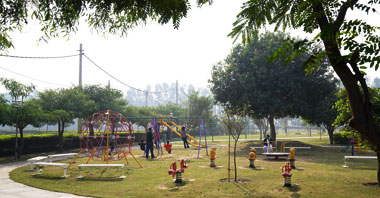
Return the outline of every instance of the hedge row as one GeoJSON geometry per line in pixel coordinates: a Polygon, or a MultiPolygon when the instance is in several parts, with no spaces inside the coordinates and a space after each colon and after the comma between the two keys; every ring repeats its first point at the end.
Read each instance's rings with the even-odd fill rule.
{"type": "MultiPolygon", "coordinates": [[[[47,152],[56,151],[58,150],[59,142],[57,134],[44,134],[38,135],[34,134],[32,135],[24,135],[24,145],[23,154],[27,154],[47,152]]],[[[0,156],[9,156],[14,155],[15,141],[15,135],[0,135],[0,156]]],[[[80,148],[78,134],[68,134],[64,136],[64,150],[67,150],[80,148]]],[[[142,138],[144,134],[135,134],[135,142],[137,142],[142,138]]],[[[17,141],[20,142],[20,139],[17,141]]]]}

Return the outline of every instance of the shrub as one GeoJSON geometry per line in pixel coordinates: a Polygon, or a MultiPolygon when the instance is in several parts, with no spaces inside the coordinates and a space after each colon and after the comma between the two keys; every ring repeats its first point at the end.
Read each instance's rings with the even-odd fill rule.
{"type": "Polygon", "coordinates": [[[358,134],[353,132],[343,131],[341,130],[340,132],[336,133],[333,134],[333,140],[335,144],[342,144],[346,145],[349,144],[352,139],[356,139],[360,137],[359,136],[358,134]]]}

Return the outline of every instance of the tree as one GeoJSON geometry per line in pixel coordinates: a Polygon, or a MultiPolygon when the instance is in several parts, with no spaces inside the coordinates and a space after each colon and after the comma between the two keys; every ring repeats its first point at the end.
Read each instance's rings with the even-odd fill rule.
{"type": "Polygon", "coordinates": [[[111,110],[117,112],[121,112],[122,110],[128,103],[124,98],[123,100],[123,95],[121,91],[119,90],[108,87],[102,87],[99,85],[88,85],[83,87],[83,92],[87,95],[88,95],[90,99],[94,101],[96,105],[96,109],[89,115],[84,116],[86,117],[89,116],[93,113],[106,110],[111,110]]]}
{"type": "Polygon", "coordinates": [[[254,124],[258,127],[260,134],[260,141],[262,141],[262,140],[263,134],[265,138],[266,137],[268,128],[269,127],[269,123],[267,118],[257,119],[259,118],[253,118],[253,120],[254,124]]]}
{"type": "MultiPolygon", "coordinates": [[[[212,109],[213,101],[211,97],[199,96],[199,94],[197,91],[193,91],[188,97],[188,110],[189,116],[202,116],[204,117],[204,121],[209,121],[212,114],[212,109]]],[[[201,119],[191,119],[191,128],[195,128],[201,124],[201,119]]]]}
{"type": "MultiPolygon", "coordinates": [[[[0,81],[3,85],[9,92],[12,98],[12,106],[17,110],[15,111],[9,111],[9,113],[8,118],[6,122],[8,125],[13,125],[13,123],[16,127],[16,137],[15,135],[16,141],[15,146],[16,150],[16,154],[15,158],[17,159],[21,154],[24,146],[23,133],[21,129],[20,134],[20,139],[21,143],[19,148],[17,141],[18,143],[17,137],[18,139],[18,129],[20,129],[20,127],[25,128],[21,126],[16,125],[18,124],[22,122],[23,122],[22,118],[19,119],[18,114],[19,116],[18,112],[19,108],[23,106],[24,99],[29,96],[30,92],[31,94],[35,88],[34,84],[29,85],[25,85],[12,79],[0,78],[0,81]],[[9,119],[9,117],[12,117],[16,119],[9,119]]],[[[1,38],[1,33],[0,36],[1,38]]],[[[27,122],[29,121],[24,121],[27,122]]]]}
{"type": "Polygon", "coordinates": [[[302,63],[306,61],[305,56],[297,58],[283,66],[281,62],[275,62],[271,63],[267,59],[276,49],[282,45],[281,41],[285,38],[285,34],[275,34],[267,32],[256,39],[252,40],[250,44],[245,47],[241,45],[236,46],[225,60],[214,66],[212,70],[211,89],[217,102],[227,105],[231,108],[242,108],[243,105],[248,105],[252,113],[249,116],[253,118],[268,118],[270,129],[270,134],[274,141],[276,138],[274,119],[288,116],[292,117],[301,116],[306,113],[313,105],[327,94],[319,87],[332,78],[327,68],[327,63],[322,64],[315,72],[307,76],[305,71],[301,67],[302,63]]]}
{"type": "Polygon", "coordinates": [[[324,89],[325,96],[321,98],[314,94],[319,94],[319,92],[310,92],[315,95],[310,95],[309,99],[313,100],[313,105],[309,107],[312,108],[308,111],[304,111],[307,112],[301,116],[306,123],[316,125],[320,127],[322,126],[326,128],[329,136],[330,144],[333,144],[333,133],[337,125],[333,123],[338,115],[338,111],[334,108],[335,104],[338,100],[337,94],[339,89],[338,86],[338,80],[333,77],[329,77],[330,80],[321,82],[324,83],[319,86],[318,90],[324,89]],[[318,100],[314,100],[317,98],[318,100]]]}
{"type": "Polygon", "coordinates": [[[79,88],[72,88],[68,89],[45,90],[44,92],[39,92],[39,101],[44,111],[50,114],[51,118],[55,119],[58,126],[58,132],[59,146],[58,151],[61,152],[63,151],[64,133],[66,125],[70,123],[73,123],[73,119],[78,117],[82,118],[84,115],[88,115],[95,111],[96,106],[94,101],[93,101],[79,88]]]}
{"type": "Polygon", "coordinates": [[[29,125],[33,125],[34,127],[38,127],[42,126],[44,122],[43,121],[44,113],[41,106],[37,100],[35,99],[31,99],[31,100],[24,102],[22,106],[18,107],[13,106],[15,105],[10,105],[9,108],[9,113],[7,121],[7,125],[15,127],[17,127],[20,134],[20,143],[18,148],[17,149],[17,156],[20,157],[23,152],[24,146],[24,129],[29,125]]]}
{"type": "Polygon", "coordinates": [[[264,2],[257,0],[251,0],[243,5],[242,10],[238,15],[232,31],[229,35],[236,38],[241,34],[244,42],[249,40],[257,35],[260,29],[268,24],[275,24],[276,30],[281,27],[285,29],[288,27],[296,29],[301,28],[307,33],[317,33],[316,37],[310,41],[306,39],[298,42],[290,42],[282,47],[274,57],[278,56],[282,56],[288,52],[293,51],[287,60],[290,60],[297,55],[306,51],[312,52],[309,58],[305,63],[306,68],[310,71],[314,70],[325,57],[328,57],[333,69],[342,82],[346,90],[350,105],[352,116],[349,122],[350,126],[355,129],[367,140],[374,146],[377,154],[378,164],[378,170],[377,177],[380,188],[380,126],[375,121],[372,115],[373,110],[364,71],[368,66],[377,70],[380,64],[380,57],[377,55],[380,50],[380,38],[377,32],[380,28],[369,24],[355,16],[351,19],[345,19],[349,9],[360,12],[362,11],[368,14],[372,12],[377,12],[375,6],[380,4],[379,0],[368,0],[364,2],[360,2],[357,0],[348,0],[344,1],[334,0],[329,1],[317,0],[310,1],[294,0],[272,0],[264,2]],[[312,50],[314,46],[322,44],[324,50],[312,50]]]}
{"type": "MultiPolygon", "coordinates": [[[[338,92],[337,97],[338,99],[334,105],[334,107],[337,111],[338,112],[338,116],[337,116],[334,124],[337,126],[343,126],[343,129],[348,131],[357,132],[355,129],[350,127],[349,124],[350,119],[352,114],[351,111],[347,94],[347,92],[343,89],[338,92]]],[[[380,88],[370,87],[369,88],[369,92],[372,105],[372,107],[374,110],[372,115],[375,120],[376,123],[380,124],[380,88]]]]}
{"type": "MultiPolygon", "coordinates": [[[[225,114],[220,120],[223,124],[229,135],[233,137],[234,141],[234,152],[233,150],[234,158],[234,181],[237,182],[237,170],[236,155],[237,143],[239,139],[242,132],[248,123],[246,118],[244,118],[247,113],[246,114],[247,108],[244,107],[244,109],[238,110],[231,110],[225,109],[225,114]]],[[[230,166],[230,161],[229,159],[228,161],[228,180],[230,180],[230,176],[229,171],[230,171],[229,164],[230,166]]],[[[230,160],[230,151],[229,153],[229,158],[230,160]]],[[[230,144],[229,147],[230,149],[230,144]]]]}
{"type": "Polygon", "coordinates": [[[182,108],[180,105],[173,103],[170,102],[164,105],[160,105],[156,107],[154,107],[154,111],[156,114],[165,115],[181,116],[185,116],[187,112],[185,108],[182,108]]]}
{"type": "Polygon", "coordinates": [[[0,125],[4,126],[7,122],[8,116],[9,115],[8,108],[9,104],[8,106],[7,102],[2,94],[0,96],[0,125]]]}

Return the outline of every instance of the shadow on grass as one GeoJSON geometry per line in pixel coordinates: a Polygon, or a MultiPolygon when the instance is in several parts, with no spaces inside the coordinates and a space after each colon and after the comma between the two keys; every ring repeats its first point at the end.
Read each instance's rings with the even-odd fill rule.
{"type": "Polygon", "coordinates": [[[54,181],[61,180],[67,179],[66,178],[58,176],[53,176],[52,178],[52,176],[36,175],[31,177],[35,178],[33,179],[44,180],[50,180],[54,181]]]}
{"type": "Polygon", "coordinates": [[[354,167],[350,166],[351,169],[358,170],[377,170],[377,168],[375,167],[354,167]]]}
{"type": "Polygon", "coordinates": [[[300,186],[296,184],[292,184],[292,185],[293,186],[288,188],[290,192],[297,192],[301,190],[301,187],[300,186]]]}
{"type": "Polygon", "coordinates": [[[184,180],[180,183],[173,183],[168,185],[169,189],[170,187],[169,191],[171,192],[175,192],[180,190],[179,189],[186,186],[187,183],[188,185],[189,181],[184,181],[184,180]]]}
{"type": "Polygon", "coordinates": [[[96,181],[109,182],[113,182],[122,181],[124,180],[120,178],[110,177],[95,177],[97,178],[93,177],[83,177],[85,178],[76,179],[76,181],[96,181]]]}
{"type": "Polygon", "coordinates": [[[280,162],[282,161],[285,162],[289,160],[285,158],[265,158],[262,160],[267,161],[273,161],[280,162]]]}

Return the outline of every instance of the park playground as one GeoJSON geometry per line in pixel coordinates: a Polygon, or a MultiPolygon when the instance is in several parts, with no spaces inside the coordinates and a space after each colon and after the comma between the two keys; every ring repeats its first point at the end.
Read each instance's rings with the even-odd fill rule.
{"type": "MultiPolygon", "coordinates": [[[[207,137],[209,147],[217,147],[216,153],[215,168],[209,167],[210,159],[202,148],[199,159],[197,158],[198,148],[183,149],[183,142],[173,142],[172,154],[165,153],[153,160],[142,157],[143,151],[133,147],[133,152],[142,165],[142,169],[135,160],[129,160],[129,165],[125,166],[125,179],[120,179],[120,169],[115,168],[99,169],[83,169],[82,173],[85,177],[81,179],[76,178],[79,173],[78,164],[85,163],[86,157],[78,158],[76,162],[67,172],[70,177],[62,178],[62,168],[52,166],[44,167],[43,174],[36,177],[28,170],[29,166],[20,167],[10,172],[10,179],[34,187],[53,191],[64,192],[79,195],[97,197],[379,197],[380,189],[370,184],[376,181],[377,161],[367,159],[350,161],[349,168],[343,168],[345,155],[351,155],[349,150],[343,153],[341,147],[327,147],[329,137],[316,135],[306,138],[278,135],[279,141],[286,141],[286,146],[300,147],[311,146],[311,150],[296,150],[296,169],[292,171],[292,188],[283,187],[284,180],[281,174],[281,168],[288,159],[283,158],[275,159],[261,155],[261,150],[257,148],[257,158],[255,162],[256,169],[249,168],[249,147],[263,145],[258,140],[258,136],[249,135],[238,142],[237,153],[237,166],[238,182],[234,182],[234,170],[231,170],[231,182],[227,182],[228,174],[228,136],[218,136],[211,142],[211,137],[207,137]],[[185,159],[188,166],[182,176],[184,182],[180,184],[173,183],[174,179],[168,173],[171,162],[185,159]]],[[[374,152],[356,154],[372,156],[374,152]]],[[[124,159],[109,163],[125,163],[124,159]]],[[[73,159],[67,159],[59,162],[68,163],[73,159]]],[[[231,168],[233,168],[233,158],[231,158],[231,168]]]]}

